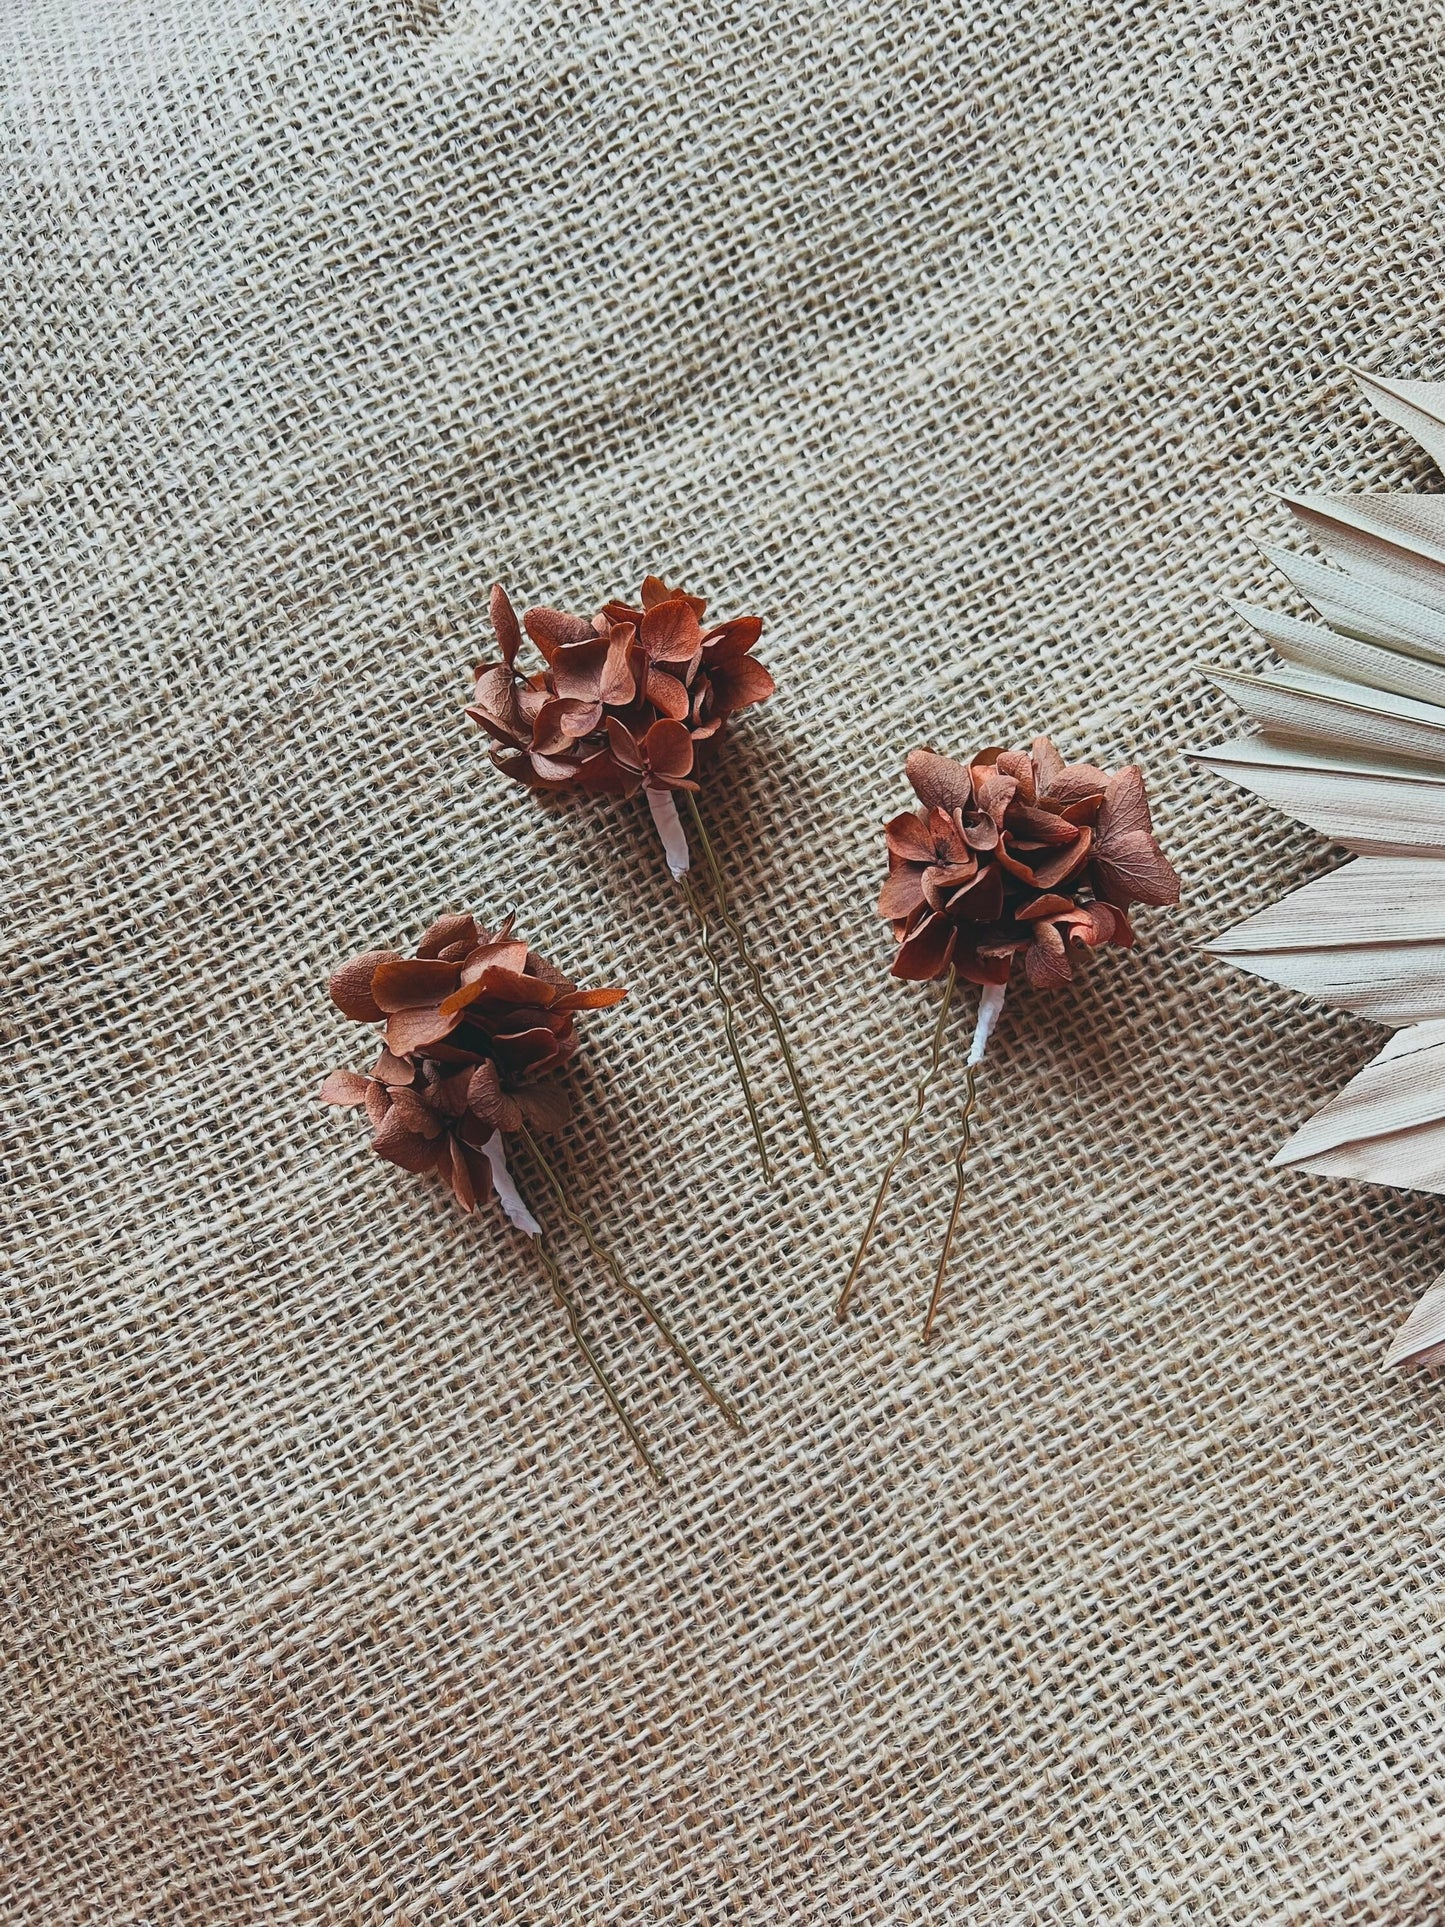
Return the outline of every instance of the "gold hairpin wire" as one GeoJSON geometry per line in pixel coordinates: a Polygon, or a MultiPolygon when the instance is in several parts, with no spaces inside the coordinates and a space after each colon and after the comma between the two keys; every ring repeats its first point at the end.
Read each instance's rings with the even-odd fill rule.
{"type": "Polygon", "coordinates": [[[732,912],[723,873],[694,793],[687,791],[685,795],[692,822],[697,832],[712,885],[720,917],[737,945],[740,956],[749,973],[755,994],[763,1006],[781,1051],[787,1074],[800,1110],[816,1164],[825,1171],[829,1168],[780,1013],[766,990],[761,970],[748,947],[743,930],[732,912]]]}
{"type": "Polygon", "coordinates": [[[613,1254],[598,1241],[586,1219],[570,1205],[555,1169],[528,1128],[523,1124],[520,1134],[527,1151],[548,1185],[565,1219],[580,1233],[593,1256],[606,1267],[618,1287],[635,1302],[698,1386],[734,1429],[742,1431],[742,1420],[734,1405],[711,1381],[647,1294],[626,1277],[613,1254]]]}
{"type": "Polygon", "coordinates": [[[665,1481],[640,1432],[628,1413],[605,1368],[583,1332],[579,1315],[562,1279],[560,1272],[542,1234],[538,1232],[531,1239],[555,1299],[564,1314],[571,1334],[594,1380],[626,1432],[644,1467],[660,1490],[665,1485],[665,1481]]]}
{"type": "Polygon", "coordinates": [[[929,1343],[940,1300],[964,1196],[964,1165],[971,1142],[972,1118],[976,1097],[977,1064],[970,1064],[967,1069],[965,1101],[961,1118],[963,1134],[953,1161],[955,1176],[955,1189],[944,1242],[922,1332],[922,1343],[929,1343]]]}
{"type": "Polygon", "coordinates": [[[721,963],[712,941],[710,924],[707,913],[689,875],[684,871],[676,879],[698,925],[700,945],[710,968],[713,989],[722,1009],[727,1044],[743,1093],[766,1186],[774,1182],[759,1114],[742,1057],[737,1037],[734,1006],[723,981],[721,963]]]}
{"type": "Polygon", "coordinates": [[[851,1268],[835,1308],[835,1316],[840,1320],[844,1317],[869,1244],[878,1223],[892,1178],[910,1142],[912,1132],[922,1118],[928,1093],[939,1070],[945,1029],[957,981],[956,967],[950,964],[943,997],[933,1036],[929,1066],[917,1089],[914,1111],[904,1125],[897,1148],[884,1170],[875,1201],[851,1268]]]}

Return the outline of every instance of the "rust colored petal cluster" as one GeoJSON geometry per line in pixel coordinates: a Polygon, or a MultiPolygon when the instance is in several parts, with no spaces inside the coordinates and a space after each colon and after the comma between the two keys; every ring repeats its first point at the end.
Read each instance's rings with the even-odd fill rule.
{"type": "Polygon", "coordinates": [[[762,630],[761,618],[748,616],[705,627],[705,602],[650,576],[642,584],[636,605],[611,601],[590,619],[545,607],[530,608],[520,622],[502,586],[492,588],[490,612],[502,659],[477,666],[469,715],[493,740],[492,759],[506,774],[531,787],[559,789],[577,785],[595,792],[631,797],[640,789],[693,789],[697,745],[718,738],[732,715],[774,694],[774,679],[750,653],[762,630]],[[528,675],[516,665],[526,632],[542,658],[543,667],[528,675]]]}
{"type": "Polygon", "coordinates": [[[320,1095],[329,1104],[366,1107],[376,1154],[411,1171],[439,1173],[468,1212],[493,1194],[491,1167],[482,1149],[497,1132],[559,1129],[568,1119],[567,1098],[550,1076],[568,1062],[578,1048],[573,1016],[577,1010],[613,1006],[627,994],[619,988],[580,990],[512,933],[512,919],[493,935],[481,928],[470,914],[448,914],[428,927],[411,958],[389,949],[366,952],[341,966],[330,978],[330,996],[355,1021],[384,1025],[384,1047],[369,1075],[339,1069],[327,1076],[320,1095]]]}
{"type": "Polygon", "coordinates": [[[1074,948],[1134,944],[1127,913],[1133,904],[1160,905],[1178,902],[1180,881],[1155,840],[1141,773],[1131,765],[1111,775],[1088,764],[1067,765],[1048,738],[1037,737],[1028,752],[985,748],[967,765],[923,747],[907,756],[906,774],[923,808],[894,818],[886,827],[890,869],[877,910],[892,923],[898,946],[891,974],[910,981],[938,979],[953,965],[961,978],[980,984],[1006,982],[1020,953],[1028,981],[1039,988],[1056,989],[1072,980],[1074,948]]]}

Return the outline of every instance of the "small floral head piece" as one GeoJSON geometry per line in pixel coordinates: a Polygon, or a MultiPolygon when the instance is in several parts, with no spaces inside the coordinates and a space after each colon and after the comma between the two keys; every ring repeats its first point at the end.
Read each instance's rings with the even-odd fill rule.
{"type": "Polygon", "coordinates": [[[578,1049],[574,1013],[614,1006],[627,995],[622,988],[579,989],[514,934],[511,917],[492,935],[467,914],[448,913],[424,931],[413,957],[388,949],[368,951],[337,968],[330,980],[331,1000],[350,1019],[383,1027],[381,1053],[367,1074],[339,1068],[326,1077],[319,1096],[330,1105],[366,1108],[375,1154],[412,1172],[439,1176],[468,1214],[495,1196],[510,1223],[532,1240],[553,1292],[589,1369],[654,1479],[658,1470],[588,1339],[538,1223],[519,1191],[508,1165],[505,1140],[517,1137],[563,1213],[620,1287],[636,1302],[705,1393],[735,1426],[738,1416],[728,1400],[714,1388],[648,1297],[629,1282],[565,1195],[556,1169],[536,1138],[565,1128],[571,1113],[566,1094],[554,1078],[578,1049]]]}
{"type": "Polygon", "coordinates": [[[501,660],[477,665],[469,717],[492,738],[491,759],[506,775],[531,788],[646,799],[671,875],[679,884],[696,921],[766,1181],[772,1180],[768,1152],[737,1039],[735,1012],[713,943],[710,918],[691,876],[691,852],[677,802],[681,796],[702,850],[718,917],[732,935],[780,1048],[816,1159],[826,1163],[784,1027],[729,903],[722,871],[697,802],[700,769],[718,748],[731,718],[775,693],[774,679],[751,653],[763,627],[756,615],[705,625],[706,602],[649,575],[634,603],[608,602],[590,619],[547,607],[530,608],[520,621],[503,587],[491,589],[490,614],[501,660]],[[517,666],[526,635],[542,661],[530,674],[517,666]]]}
{"type": "Polygon", "coordinates": [[[976,1076],[1019,958],[1026,982],[1038,990],[1060,990],[1072,981],[1077,957],[1100,945],[1134,946],[1130,907],[1177,903],[1180,881],[1154,838],[1142,775],[1132,764],[1112,775],[1087,764],[1067,765],[1047,737],[1039,736],[1028,752],[984,749],[966,766],[929,748],[916,748],[906,758],[906,774],[923,808],[894,817],[886,827],[889,870],[877,912],[891,923],[896,946],[891,975],[904,980],[946,982],[928,1070],[894,1156],[885,1169],[876,1200],[836,1309],[844,1316],[890,1185],[939,1068],[948,1010],[959,978],[980,986],[977,1022],[968,1058],[962,1141],[956,1155],[954,1200],[923,1331],[925,1342],[932,1332],[961,1208],[976,1076]]]}

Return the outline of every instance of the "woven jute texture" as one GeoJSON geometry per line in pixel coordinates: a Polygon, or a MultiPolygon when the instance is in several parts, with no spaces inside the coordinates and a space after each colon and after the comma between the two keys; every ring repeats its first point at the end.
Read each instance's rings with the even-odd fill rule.
{"type": "Polygon", "coordinates": [[[1248,5],[726,0],[705,8],[580,0],[8,0],[2,13],[5,1137],[1,1914],[8,1927],[482,1923],[1424,1923],[1445,1919],[1440,1386],[1378,1371],[1385,1340],[1445,1253],[1437,1202],[1265,1169],[1270,1153],[1382,1040],[1200,956],[1201,939],[1338,860],[1322,843],[1184,762],[1229,716],[1203,668],[1260,656],[1220,597],[1267,580],[1251,537],[1285,531],[1278,486],[1440,487],[1439,477],[1355,396],[1345,364],[1441,378],[1445,107],[1437,0],[1248,5]],[[830,1309],[926,1052],[938,991],[892,983],[873,903],[906,748],[1021,741],[1040,726],[1071,755],[1144,763],[1186,895],[1063,997],[1012,996],[988,1059],[965,1227],[935,1344],[916,1340],[948,1199],[971,998],[846,1326],[830,1309]],[[574,1354],[525,1239],[373,1157],[359,1123],[314,1101],[324,1071],[368,1059],[323,988],[332,964],[458,906],[495,919],[519,905],[535,943],[582,980],[630,985],[624,1007],[584,1017],[566,1181],[745,1409],[745,1436],[726,1431],[572,1239],[558,1252],[671,1480],[651,1491],[574,1354]],[[461,711],[494,577],[519,599],[592,607],[654,568],[769,622],[760,651],[781,691],[736,730],[703,804],[797,1040],[834,1166],[813,1168],[758,1016],[746,1035],[783,1171],[764,1191],[700,958],[642,806],[534,799],[496,774],[461,711]]]}

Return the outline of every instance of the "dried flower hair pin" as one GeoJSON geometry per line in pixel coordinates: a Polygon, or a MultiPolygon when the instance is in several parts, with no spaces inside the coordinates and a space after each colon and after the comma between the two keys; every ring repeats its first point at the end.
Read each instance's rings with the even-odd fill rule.
{"type": "Polygon", "coordinates": [[[895,1171],[905,1152],[940,1064],[947,1019],[959,978],[981,986],[977,1021],[966,1063],[966,1090],[952,1206],[922,1333],[926,1342],[933,1328],[961,1210],[977,1076],[1017,958],[1022,955],[1026,982],[1040,990],[1057,990],[1073,980],[1073,950],[1109,944],[1131,947],[1135,939],[1127,914],[1131,905],[1177,903],[1180,881],[1153,836],[1142,775],[1133,765],[1110,775],[1088,764],[1067,765],[1047,737],[1037,737],[1028,753],[985,748],[967,766],[927,748],[914,749],[906,758],[906,774],[923,808],[897,816],[886,825],[889,871],[877,912],[891,922],[897,947],[890,974],[906,981],[945,981],[929,1063],[896,1150],[885,1168],[870,1217],[835,1310],[844,1317],[895,1171]]]}
{"type": "Polygon", "coordinates": [[[469,1214],[494,1195],[513,1226],[531,1238],[549,1285],[588,1368],[654,1480],[662,1477],[584,1331],[573,1299],[507,1164],[506,1138],[518,1138],[560,1212],[621,1289],[635,1302],[707,1397],[736,1428],[741,1422],[731,1402],[714,1387],[647,1295],[630,1282],[571,1202],[536,1136],[565,1128],[571,1111],[566,1094],[551,1078],[576,1052],[575,1011],[613,1007],[627,995],[622,988],[579,989],[513,934],[511,917],[493,936],[466,914],[446,914],[426,929],[412,958],[391,950],[371,950],[342,965],[330,978],[330,995],[344,1014],[358,1022],[384,1025],[383,1050],[368,1075],[337,1069],[326,1078],[319,1095],[329,1104],[367,1109],[375,1154],[412,1172],[438,1174],[469,1214]]]}
{"type": "Polygon", "coordinates": [[[762,630],[761,618],[746,615],[704,628],[705,602],[648,576],[635,605],[610,601],[590,620],[544,606],[528,610],[520,621],[500,584],[491,591],[490,614],[502,661],[477,665],[470,716],[493,740],[492,759],[505,774],[532,788],[646,798],[669,867],[696,922],[766,1182],[772,1177],[763,1128],[740,1049],[734,1003],[725,985],[709,914],[691,875],[691,851],[676,799],[682,797],[706,867],[718,918],[730,933],[776,1038],[815,1158],[826,1169],[826,1161],[785,1029],[731,906],[719,860],[697,803],[699,758],[715,750],[731,717],[775,693],[773,677],[750,653],[762,630]],[[542,668],[528,675],[516,667],[524,630],[542,656],[542,668]]]}

